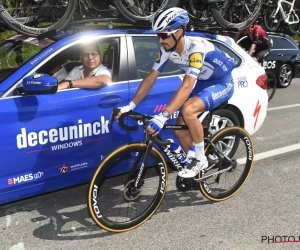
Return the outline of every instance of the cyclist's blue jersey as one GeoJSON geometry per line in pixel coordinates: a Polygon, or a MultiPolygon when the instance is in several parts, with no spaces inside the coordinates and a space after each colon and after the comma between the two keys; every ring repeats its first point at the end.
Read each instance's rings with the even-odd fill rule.
{"type": "Polygon", "coordinates": [[[231,73],[234,68],[234,63],[232,59],[228,56],[222,52],[213,44],[207,40],[200,37],[189,38],[185,35],[185,44],[184,49],[180,56],[177,52],[166,52],[163,47],[160,48],[152,69],[157,71],[162,72],[169,59],[176,65],[183,70],[184,70],[186,75],[192,76],[198,79],[197,84],[201,84],[209,83],[213,84],[218,82],[217,80],[221,79],[231,74],[231,73]]]}

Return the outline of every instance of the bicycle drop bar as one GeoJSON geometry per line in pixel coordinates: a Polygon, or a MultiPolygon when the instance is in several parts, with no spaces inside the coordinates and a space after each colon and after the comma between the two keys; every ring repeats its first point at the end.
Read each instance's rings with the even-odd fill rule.
{"type": "MultiPolygon", "coordinates": [[[[120,127],[121,127],[125,130],[129,131],[133,131],[138,130],[138,126],[127,126],[124,122],[124,118],[128,116],[134,120],[137,121],[141,120],[143,122],[144,126],[148,126],[146,125],[148,124],[150,119],[152,119],[152,116],[145,115],[137,112],[129,111],[129,112],[122,114],[118,119],[120,127]]],[[[168,140],[164,141],[157,137],[158,136],[151,137],[153,136],[149,136],[151,141],[152,140],[155,143],[160,146],[166,146],[171,144],[171,141],[168,140]]]]}

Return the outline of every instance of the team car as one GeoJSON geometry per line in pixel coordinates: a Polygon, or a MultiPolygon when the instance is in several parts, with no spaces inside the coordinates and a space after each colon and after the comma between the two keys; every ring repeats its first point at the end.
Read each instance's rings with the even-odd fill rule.
{"type": "Polygon", "coordinates": [[[265,70],[269,70],[273,72],[277,79],[277,87],[285,88],[289,86],[293,78],[300,77],[300,48],[295,42],[293,38],[286,34],[278,33],[268,33],[269,37],[273,40],[273,48],[268,56],[265,60],[263,66],[265,70]]]}
{"type": "MultiPolygon", "coordinates": [[[[262,65],[266,71],[270,71],[274,73],[275,77],[276,77],[277,87],[285,88],[289,86],[293,78],[300,77],[300,48],[296,43],[293,38],[286,34],[280,33],[271,32],[267,32],[269,37],[273,40],[273,46],[271,51],[269,55],[263,61],[262,65]]],[[[237,43],[241,43],[244,38],[241,38],[237,43]]]]}
{"type": "MultiPolygon", "coordinates": [[[[90,31],[73,30],[57,35],[38,39],[16,35],[0,43],[0,57],[1,67],[0,74],[1,114],[0,130],[1,136],[0,155],[2,162],[0,169],[0,204],[14,201],[81,184],[87,183],[95,169],[107,154],[120,145],[144,139],[141,125],[137,131],[125,131],[115,123],[111,129],[108,124],[113,107],[126,106],[134,95],[139,84],[151,69],[160,46],[156,34],[150,30],[138,28],[107,29],[90,27],[90,31]],[[73,88],[56,91],[57,83],[55,78],[47,75],[48,66],[63,59],[67,69],[71,70],[74,66],[79,64],[79,48],[92,41],[98,43],[102,62],[112,73],[112,83],[99,89],[85,89],[73,88]],[[48,86],[42,86],[45,82],[45,76],[48,86]]],[[[224,108],[233,111],[239,122],[249,133],[253,134],[260,129],[266,117],[268,98],[266,90],[266,77],[264,69],[259,65],[229,37],[208,33],[195,32],[187,32],[187,36],[200,36],[212,42],[234,60],[235,66],[233,73],[235,89],[233,96],[224,108]]],[[[151,115],[157,114],[163,110],[181,84],[184,76],[181,69],[169,62],[146,98],[134,110],[151,115]]],[[[230,119],[224,118],[220,112],[220,128],[231,125],[230,119]]],[[[168,119],[169,124],[175,123],[179,110],[168,119]]],[[[161,136],[165,139],[173,136],[172,132],[162,131],[161,136]]],[[[204,119],[206,114],[203,114],[200,119],[204,119]]]]}

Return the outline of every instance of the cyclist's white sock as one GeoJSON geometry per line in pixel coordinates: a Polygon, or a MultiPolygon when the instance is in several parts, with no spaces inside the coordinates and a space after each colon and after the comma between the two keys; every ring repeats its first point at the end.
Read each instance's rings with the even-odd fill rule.
{"type": "Polygon", "coordinates": [[[206,157],[204,153],[204,140],[203,142],[195,144],[194,143],[195,147],[195,158],[200,161],[205,161],[206,157]]]}

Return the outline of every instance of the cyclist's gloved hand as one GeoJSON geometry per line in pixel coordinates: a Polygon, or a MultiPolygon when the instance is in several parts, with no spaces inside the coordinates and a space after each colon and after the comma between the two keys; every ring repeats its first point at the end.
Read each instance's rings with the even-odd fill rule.
{"type": "Polygon", "coordinates": [[[161,112],[159,115],[156,115],[150,120],[148,125],[154,130],[154,131],[159,133],[160,131],[163,127],[165,123],[168,119],[169,118],[165,117],[161,112]]]}
{"type": "Polygon", "coordinates": [[[126,113],[134,109],[136,106],[134,103],[134,102],[131,101],[128,105],[121,107],[119,107],[120,111],[122,114],[125,113],[126,113]]]}

